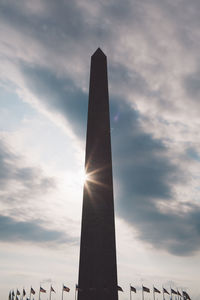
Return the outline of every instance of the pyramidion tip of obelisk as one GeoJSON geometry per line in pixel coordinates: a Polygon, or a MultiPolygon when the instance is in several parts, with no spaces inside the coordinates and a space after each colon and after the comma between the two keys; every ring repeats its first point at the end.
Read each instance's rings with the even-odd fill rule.
{"type": "Polygon", "coordinates": [[[106,57],[106,56],[103,51],[102,51],[100,47],[98,47],[96,51],[93,53],[92,57],[101,56],[106,57]]]}

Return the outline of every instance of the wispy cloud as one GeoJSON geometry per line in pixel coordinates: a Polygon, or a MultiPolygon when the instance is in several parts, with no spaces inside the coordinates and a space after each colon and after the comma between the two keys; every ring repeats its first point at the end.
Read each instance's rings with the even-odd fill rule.
{"type": "Polygon", "coordinates": [[[52,177],[48,177],[42,174],[41,169],[35,167],[31,167],[23,165],[22,158],[16,154],[10,149],[8,147],[2,139],[0,142],[0,163],[1,169],[0,176],[1,198],[2,203],[6,201],[8,202],[17,201],[15,202],[25,201],[24,197],[28,198],[46,192],[50,189],[55,188],[55,181],[52,177]]]}
{"type": "MultiPolygon", "coordinates": [[[[39,109],[48,111],[56,118],[60,115],[64,117],[79,141],[84,140],[86,124],[89,55],[98,46],[102,45],[109,57],[110,83],[114,168],[116,181],[119,186],[119,192],[116,196],[118,215],[125,219],[137,231],[140,239],[178,255],[189,255],[199,250],[198,236],[199,232],[198,171],[198,159],[195,166],[190,149],[199,156],[197,137],[198,128],[197,99],[199,94],[197,65],[199,60],[198,37],[199,20],[198,16],[199,2],[194,0],[189,4],[186,0],[174,2],[153,0],[149,1],[127,1],[122,5],[120,1],[101,1],[96,2],[86,1],[82,5],[78,2],[50,1],[36,2],[30,5],[23,2],[14,5],[9,1],[1,4],[1,23],[7,35],[3,37],[1,49],[4,64],[13,68],[19,76],[15,76],[8,67],[3,78],[13,80],[18,87],[37,99],[39,109]],[[20,9],[24,3],[24,10],[20,9]]],[[[10,164],[4,161],[3,167],[8,171],[3,180],[21,180],[26,188],[32,186],[34,191],[47,188],[52,184],[50,179],[40,178],[38,183],[35,175],[37,171],[27,168],[21,168],[11,172],[10,164]]],[[[31,97],[25,97],[27,102],[32,103],[31,97]]]]}
{"type": "MultiPolygon", "coordinates": [[[[118,215],[123,218],[138,231],[138,237],[142,240],[155,246],[166,250],[176,255],[190,255],[199,249],[198,236],[198,218],[194,218],[194,213],[198,215],[199,208],[197,204],[192,204],[187,198],[182,205],[174,192],[175,185],[185,185],[189,180],[188,174],[184,172],[182,167],[174,160],[168,147],[162,139],[156,138],[151,134],[146,132],[141,123],[142,118],[140,113],[131,107],[128,101],[124,102],[119,98],[111,98],[111,123],[113,140],[114,168],[120,194],[116,196],[117,202],[118,215]],[[117,119],[114,118],[117,113],[117,119]],[[188,228],[187,232],[184,227],[188,228]]],[[[82,92],[66,79],[59,79],[52,73],[36,67],[31,69],[27,67],[23,70],[26,75],[27,85],[32,93],[41,98],[41,103],[46,106],[48,110],[58,112],[66,118],[79,139],[83,139],[86,126],[86,94],[82,92]]],[[[184,156],[187,156],[187,148],[184,156]]]]}
{"type": "Polygon", "coordinates": [[[46,245],[55,247],[56,245],[63,244],[69,244],[73,245],[77,243],[76,239],[69,236],[65,233],[61,231],[52,230],[47,228],[42,224],[41,220],[36,219],[31,221],[17,221],[11,217],[5,216],[0,215],[0,242],[20,243],[24,243],[24,242],[36,244],[46,245]]]}

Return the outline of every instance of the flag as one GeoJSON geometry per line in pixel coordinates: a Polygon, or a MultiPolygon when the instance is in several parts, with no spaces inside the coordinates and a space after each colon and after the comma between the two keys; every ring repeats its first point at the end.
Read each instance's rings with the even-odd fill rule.
{"type": "Polygon", "coordinates": [[[136,288],[135,288],[132,286],[130,286],[131,291],[136,293],[136,288]]]}
{"type": "Polygon", "coordinates": [[[161,293],[159,290],[154,287],[154,293],[161,293]]]}
{"type": "Polygon", "coordinates": [[[186,300],[191,300],[191,299],[187,292],[183,291],[183,299],[186,300]]]}
{"type": "Polygon", "coordinates": [[[10,290],[8,299],[11,300],[12,300],[12,297],[11,292],[10,290]]]}
{"type": "Polygon", "coordinates": [[[177,292],[175,290],[171,289],[171,293],[177,295],[177,292]]]}
{"type": "Polygon", "coordinates": [[[23,289],[23,298],[26,294],[25,289],[23,289]]]}
{"type": "Polygon", "coordinates": [[[177,290],[177,292],[178,296],[182,297],[181,293],[177,290]]]}
{"type": "Polygon", "coordinates": [[[143,291],[149,293],[150,293],[150,289],[144,286],[142,286],[143,291]]]}
{"type": "Polygon", "coordinates": [[[71,289],[63,285],[63,291],[69,292],[70,290],[71,289]]]}
{"type": "Polygon", "coordinates": [[[31,294],[33,294],[34,296],[35,292],[34,289],[31,287],[31,292],[30,290],[31,294]]]}
{"type": "Polygon", "coordinates": [[[46,293],[46,290],[41,287],[40,288],[40,292],[45,293],[46,293]]]}
{"type": "Polygon", "coordinates": [[[119,291],[123,292],[123,289],[119,286],[117,286],[117,291],[119,291]]]}
{"type": "Polygon", "coordinates": [[[56,293],[52,286],[51,287],[51,292],[52,292],[56,293]]]}
{"type": "Polygon", "coordinates": [[[76,290],[80,292],[83,291],[81,288],[80,289],[77,283],[76,286],[76,290]]]}
{"type": "Polygon", "coordinates": [[[163,293],[165,293],[169,295],[169,293],[164,287],[163,289],[163,293]]]}
{"type": "Polygon", "coordinates": [[[19,295],[20,295],[20,293],[18,289],[17,290],[16,294],[19,295]]]}

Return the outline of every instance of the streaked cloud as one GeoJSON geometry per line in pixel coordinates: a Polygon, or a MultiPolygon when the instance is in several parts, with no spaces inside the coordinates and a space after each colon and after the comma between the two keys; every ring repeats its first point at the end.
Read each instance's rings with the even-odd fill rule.
{"type": "MultiPolygon", "coordinates": [[[[162,139],[155,138],[150,134],[145,131],[141,124],[141,114],[132,108],[129,103],[112,97],[111,102],[111,110],[114,162],[114,166],[116,178],[120,188],[120,196],[117,195],[117,202],[118,214],[122,217],[138,231],[138,237],[148,243],[166,250],[176,255],[191,255],[199,249],[198,236],[198,218],[193,217],[194,212],[198,215],[199,208],[197,204],[190,203],[188,199],[181,203],[174,193],[174,186],[178,184],[183,185],[189,180],[188,176],[178,164],[178,161],[174,163],[168,148],[162,139]],[[117,120],[113,117],[118,113],[117,120]],[[188,227],[188,231],[185,231],[185,227],[188,227]]],[[[28,87],[35,96],[40,97],[42,103],[51,111],[56,111],[63,115],[68,121],[79,139],[83,139],[86,126],[86,113],[87,105],[85,93],[75,87],[71,81],[67,79],[58,78],[51,72],[36,67],[31,69],[27,67],[23,69],[28,87]]],[[[186,148],[185,155],[186,157],[188,152],[186,148]]]]}
{"type": "Polygon", "coordinates": [[[17,156],[12,149],[8,149],[8,147],[2,139],[0,142],[0,167],[1,165],[0,180],[1,192],[2,194],[1,199],[6,199],[10,202],[15,201],[22,201],[21,197],[26,195],[27,198],[29,194],[31,198],[34,194],[43,193],[50,189],[55,188],[55,182],[53,178],[49,177],[43,176],[41,170],[34,167],[23,166],[21,161],[21,157],[17,156]],[[9,193],[9,189],[15,191],[15,195],[13,198],[9,193]],[[13,190],[13,186],[15,187],[13,190]],[[5,192],[8,191],[8,193],[5,192]]]}
{"type": "Polygon", "coordinates": [[[0,215],[0,242],[4,242],[19,243],[26,242],[34,244],[38,244],[55,247],[61,244],[66,244],[70,245],[78,243],[75,239],[69,236],[65,233],[60,231],[52,230],[45,228],[45,226],[41,224],[41,220],[36,219],[31,221],[17,221],[11,217],[5,216],[0,215]]]}
{"type": "MultiPolygon", "coordinates": [[[[73,136],[69,143],[76,144],[82,153],[85,138],[89,73],[89,57],[99,45],[108,56],[109,86],[110,91],[112,139],[116,208],[118,218],[127,223],[126,228],[131,234],[130,243],[136,238],[141,247],[148,245],[158,253],[165,253],[175,264],[182,259],[189,266],[192,259],[197,257],[200,249],[199,238],[200,195],[199,188],[200,147],[199,122],[199,24],[199,0],[161,1],[157,0],[129,1],[84,1],[40,1],[28,2],[23,0],[15,2],[8,0],[0,3],[0,31],[1,35],[0,60],[3,71],[1,75],[2,85],[12,87],[21,99],[28,105],[47,117],[62,129],[66,129],[65,134],[73,136]]],[[[37,226],[32,213],[25,221],[18,207],[18,219],[13,212],[17,209],[12,203],[21,203],[30,196],[37,202],[37,212],[47,205],[40,206],[42,194],[50,197],[59,203],[60,209],[67,211],[69,218],[71,210],[79,203],[74,201],[75,196],[72,190],[66,203],[67,207],[63,204],[64,195],[60,196],[57,186],[58,177],[45,173],[41,167],[32,166],[30,159],[26,165],[16,152],[1,143],[1,164],[0,178],[3,191],[2,201],[4,222],[10,221],[11,237],[14,223],[20,232],[27,221],[27,227],[34,240],[34,230],[41,230],[41,236],[52,232],[55,239],[61,241],[63,237],[60,225],[42,220],[37,226]]],[[[62,214],[62,225],[65,220],[62,214]]],[[[61,158],[59,164],[64,165],[61,158]]],[[[74,165],[71,158],[70,166],[74,165]]],[[[27,239],[21,235],[20,239],[27,239]]]]}

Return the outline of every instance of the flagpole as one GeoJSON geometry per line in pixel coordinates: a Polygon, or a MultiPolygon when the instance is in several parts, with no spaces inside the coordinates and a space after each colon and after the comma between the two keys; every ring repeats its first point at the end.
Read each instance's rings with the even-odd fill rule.
{"type": "Polygon", "coordinates": [[[50,293],[49,300],[51,300],[51,285],[50,288],[50,293]]]}
{"type": "Polygon", "coordinates": [[[76,288],[76,283],[75,286],[75,300],[76,300],[76,291],[77,293],[76,288]]]}
{"type": "Polygon", "coordinates": [[[155,296],[154,285],[153,286],[153,300],[155,300],[155,296]]]}
{"type": "Polygon", "coordinates": [[[183,293],[183,289],[181,288],[182,295],[183,299],[184,300],[183,293]]]}
{"type": "Polygon", "coordinates": [[[172,290],[170,285],[171,296],[171,300],[173,300],[172,297],[172,290]]]}
{"type": "MultiPolygon", "coordinates": [[[[29,296],[30,300],[31,300],[31,288],[30,290],[30,298],[29,296]]],[[[32,289],[32,286],[31,287],[32,289]]]]}
{"type": "Polygon", "coordinates": [[[142,286],[142,300],[144,300],[144,296],[143,285],[142,286]]]}
{"type": "Polygon", "coordinates": [[[131,292],[131,283],[130,285],[130,300],[132,300],[132,298],[131,295],[132,297],[131,292]]]}
{"type": "Polygon", "coordinates": [[[164,300],[164,295],[163,284],[162,286],[162,290],[163,300],[164,300]]]}
{"type": "MultiPolygon", "coordinates": [[[[40,288],[39,290],[39,300],[40,300],[40,288]]],[[[41,286],[40,285],[40,287],[41,287],[41,286]]]]}
{"type": "Polygon", "coordinates": [[[63,286],[62,288],[62,300],[63,300],[63,286]]]}

